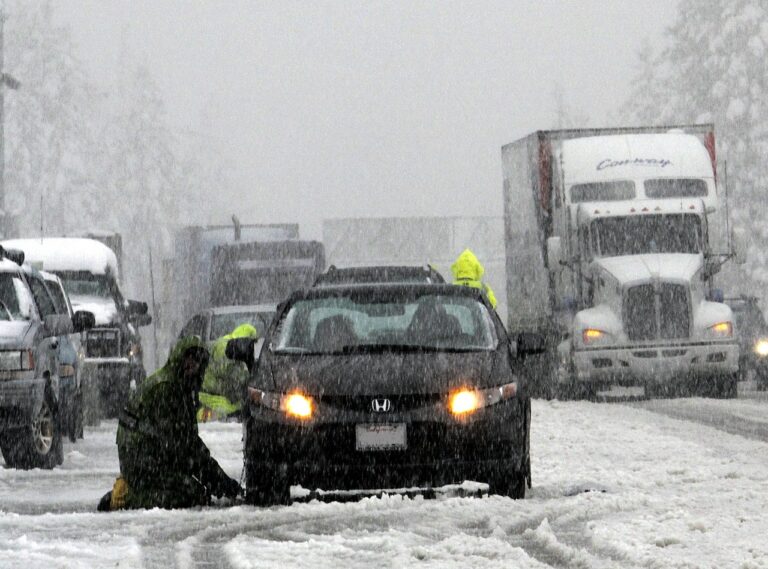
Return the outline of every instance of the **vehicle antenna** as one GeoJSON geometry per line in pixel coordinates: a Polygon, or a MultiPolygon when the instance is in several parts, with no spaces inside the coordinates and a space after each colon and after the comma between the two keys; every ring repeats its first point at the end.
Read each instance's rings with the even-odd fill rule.
{"type": "Polygon", "coordinates": [[[727,164],[727,160],[725,160],[723,166],[723,175],[725,190],[725,213],[726,217],[725,221],[726,229],[726,238],[728,249],[729,254],[732,250],[732,238],[730,228],[729,203],[728,184],[727,164]]]}

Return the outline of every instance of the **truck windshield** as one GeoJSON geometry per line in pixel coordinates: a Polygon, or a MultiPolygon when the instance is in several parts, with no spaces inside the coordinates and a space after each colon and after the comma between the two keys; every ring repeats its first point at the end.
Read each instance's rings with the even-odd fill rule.
{"type": "Polygon", "coordinates": [[[591,223],[593,254],[603,257],[657,253],[680,253],[695,254],[701,252],[701,224],[698,216],[689,214],[674,214],[670,215],[643,215],[597,219],[591,223]]]}
{"type": "Polygon", "coordinates": [[[571,186],[570,193],[572,203],[599,201],[613,201],[634,199],[635,195],[635,189],[634,182],[630,181],[611,181],[609,182],[596,182],[577,184],[571,186]]]}
{"type": "Polygon", "coordinates": [[[497,342],[491,318],[486,308],[474,298],[433,294],[412,295],[398,298],[397,293],[388,298],[367,298],[351,293],[349,295],[325,297],[299,301],[288,310],[278,325],[278,337],[274,343],[274,352],[281,353],[337,354],[380,351],[484,351],[494,349],[497,342]]]}
{"type": "Polygon", "coordinates": [[[7,273],[0,273],[0,321],[5,320],[27,320],[31,318],[34,301],[30,291],[27,286],[18,275],[7,273]]]}
{"type": "Polygon", "coordinates": [[[650,198],[699,197],[706,197],[708,193],[708,189],[705,181],[701,179],[652,179],[644,181],[644,186],[646,197],[650,198]]]}

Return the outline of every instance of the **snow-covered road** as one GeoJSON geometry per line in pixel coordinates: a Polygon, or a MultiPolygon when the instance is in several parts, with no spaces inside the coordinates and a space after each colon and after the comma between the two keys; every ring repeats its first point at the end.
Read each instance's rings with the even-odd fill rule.
{"type": "MultiPolygon", "coordinates": [[[[523,502],[496,497],[464,498],[449,494],[433,500],[388,496],[349,503],[298,503],[281,508],[214,507],[201,510],[93,513],[98,498],[109,488],[117,470],[113,421],[87,431],[85,441],[66,447],[65,465],[53,471],[18,471],[0,468],[0,567],[302,567],[343,569],[349,567],[729,567],[748,569],[768,566],[768,443],[689,420],[679,420],[636,405],[535,401],[533,407],[533,489],[523,502]]],[[[757,397],[730,401],[681,400],[643,403],[667,414],[698,409],[712,416],[737,416],[758,423],[768,402],[757,397]]],[[[240,428],[233,424],[207,424],[201,432],[229,474],[239,476],[241,466],[240,428]]]]}

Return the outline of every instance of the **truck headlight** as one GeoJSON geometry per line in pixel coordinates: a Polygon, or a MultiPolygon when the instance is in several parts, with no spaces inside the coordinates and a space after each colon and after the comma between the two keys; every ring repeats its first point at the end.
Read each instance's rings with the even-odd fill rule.
{"type": "Polygon", "coordinates": [[[718,338],[729,338],[733,336],[733,324],[729,321],[721,322],[709,327],[708,329],[710,336],[718,338]]]}
{"type": "Polygon", "coordinates": [[[609,333],[599,329],[593,328],[587,328],[582,330],[582,340],[585,345],[598,343],[607,341],[612,337],[609,333]]]}
{"type": "Polygon", "coordinates": [[[32,350],[13,350],[9,351],[0,351],[0,370],[7,371],[17,371],[34,369],[34,356],[32,350]]]}
{"type": "Polygon", "coordinates": [[[768,339],[760,339],[756,341],[753,347],[753,350],[755,354],[761,357],[765,357],[768,356],[768,339]]]}

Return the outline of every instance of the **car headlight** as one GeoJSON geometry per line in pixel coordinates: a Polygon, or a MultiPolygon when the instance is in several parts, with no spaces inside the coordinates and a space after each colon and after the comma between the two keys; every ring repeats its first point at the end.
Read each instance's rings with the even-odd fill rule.
{"type": "Polygon", "coordinates": [[[585,345],[600,343],[610,340],[611,334],[600,329],[594,328],[587,328],[582,330],[582,340],[585,345]]]}
{"type": "Polygon", "coordinates": [[[34,356],[32,350],[13,350],[9,351],[0,351],[0,370],[7,371],[14,371],[34,369],[34,356]]]}
{"type": "Polygon", "coordinates": [[[313,398],[299,391],[293,391],[289,393],[272,393],[249,387],[248,390],[248,397],[251,402],[268,408],[276,411],[280,411],[289,417],[304,420],[311,419],[315,411],[316,406],[313,398]]]}
{"type": "Polygon", "coordinates": [[[768,339],[760,339],[753,345],[753,350],[755,354],[761,357],[765,357],[768,356],[768,339]]]}
{"type": "Polygon", "coordinates": [[[517,382],[513,382],[489,389],[480,390],[471,388],[462,388],[452,392],[449,396],[448,403],[449,410],[454,416],[461,417],[466,416],[473,413],[479,409],[514,397],[517,393],[517,382]]]}
{"type": "Polygon", "coordinates": [[[726,322],[721,322],[709,327],[708,329],[710,336],[718,338],[729,338],[733,336],[733,324],[729,321],[724,321],[726,322]]]}

